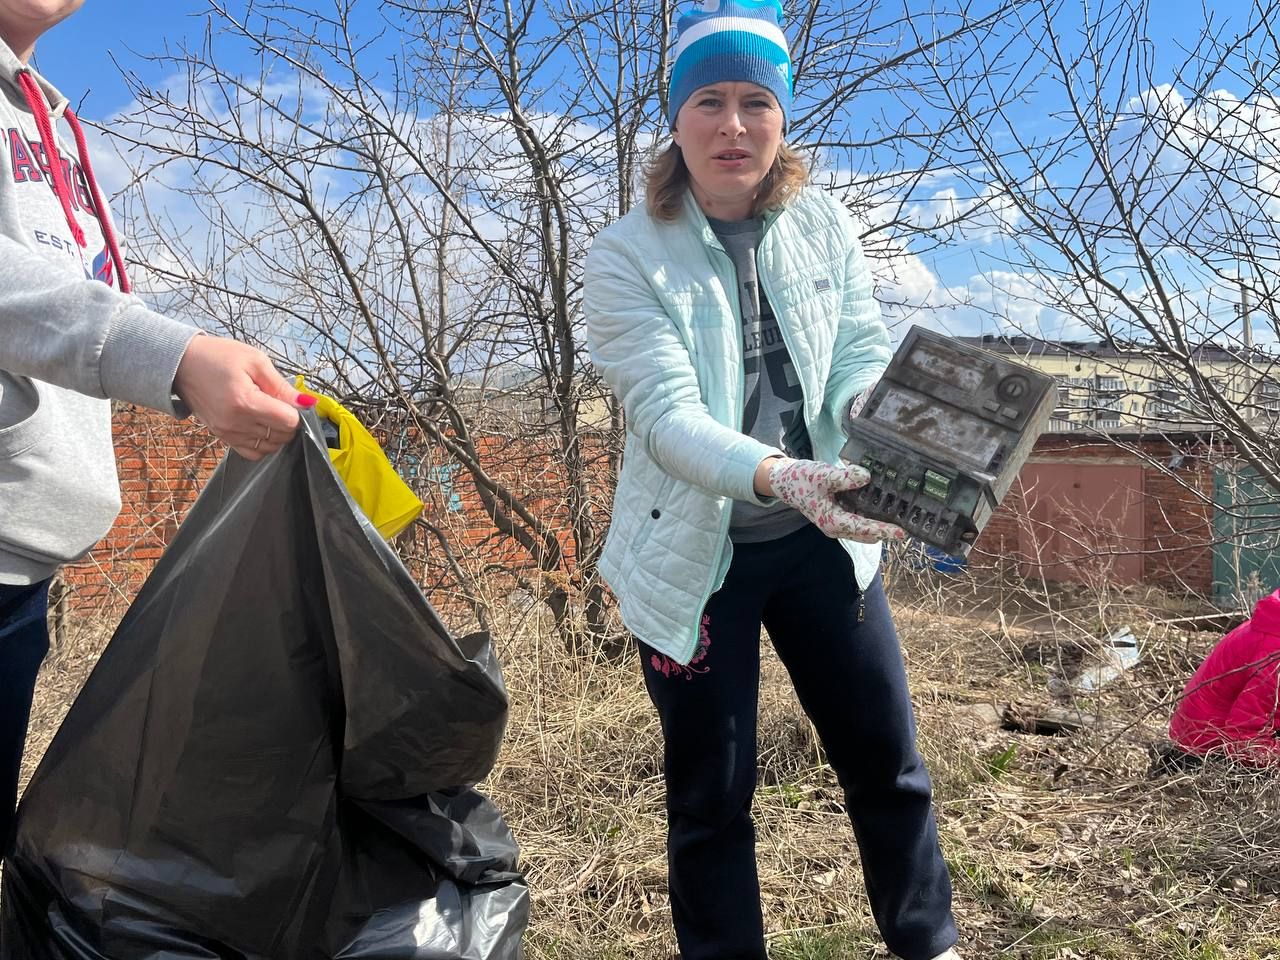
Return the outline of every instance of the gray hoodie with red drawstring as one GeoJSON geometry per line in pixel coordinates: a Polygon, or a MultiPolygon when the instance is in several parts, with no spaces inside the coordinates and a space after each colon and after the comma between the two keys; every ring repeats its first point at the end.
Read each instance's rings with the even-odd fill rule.
{"type": "Polygon", "coordinates": [[[81,557],[110,527],[120,507],[111,431],[110,398],[178,414],[171,388],[177,367],[196,329],[153,312],[131,293],[107,208],[93,175],[80,127],[65,97],[0,43],[0,584],[30,584],[51,576],[61,564],[81,557]],[[71,148],[53,132],[64,119],[76,144],[71,148]]]}

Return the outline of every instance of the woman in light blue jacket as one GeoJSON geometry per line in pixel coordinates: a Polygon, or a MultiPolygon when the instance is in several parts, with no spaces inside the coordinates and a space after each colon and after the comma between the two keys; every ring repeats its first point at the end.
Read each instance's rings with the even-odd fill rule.
{"type": "Polygon", "coordinates": [[[903,532],[848,512],[833,495],[868,482],[865,470],[839,464],[842,416],[880,376],[891,354],[853,222],[845,209],[823,191],[806,186],[807,168],[782,139],[791,105],[791,69],[779,0],[712,0],[679,21],[669,89],[673,142],[649,169],[647,202],[598,235],[587,261],[584,302],[592,358],[625,407],[628,439],[600,570],[619,599],[622,618],[640,642],[645,681],[664,728],[670,894],[682,960],[766,960],[750,809],[757,771],[756,730],[760,627],[766,628],[841,783],[859,846],[873,912],[888,947],[905,960],[955,958],[949,875],[939,849],[927,773],[916,748],[914,722],[899,644],[878,574],[881,541],[903,532]]]}

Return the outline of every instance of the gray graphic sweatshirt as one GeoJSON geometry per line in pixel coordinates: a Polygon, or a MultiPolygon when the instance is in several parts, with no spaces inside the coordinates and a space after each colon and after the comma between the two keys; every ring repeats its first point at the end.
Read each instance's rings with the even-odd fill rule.
{"type": "Polygon", "coordinates": [[[0,43],[0,584],[28,584],[51,576],[61,564],[81,557],[110,527],[120,507],[111,431],[110,398],[177,414],[171,387],[177,367],[195,329],[149,310],[130,290],[110,220],[84,150],[61,139],[52,130],[64,122],[75,132],[79,126],[64,97],[0,43]]]}

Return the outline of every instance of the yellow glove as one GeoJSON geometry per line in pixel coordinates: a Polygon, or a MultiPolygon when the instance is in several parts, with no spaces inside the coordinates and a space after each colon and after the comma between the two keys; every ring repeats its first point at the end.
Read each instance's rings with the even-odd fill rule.
{"type": "Polygon", "coordinates": [[[302,376],[297,376],[295,388],[316,398],[315,413],[336,425],[339,432],[339,447],[328,451],[334,467],[352,497],[384,538],[390,540],[400,533],[420,515],[424,505],[398,475],[374,438],[355,416],[331,398],[318,394],[306,387],[302,376]]]}

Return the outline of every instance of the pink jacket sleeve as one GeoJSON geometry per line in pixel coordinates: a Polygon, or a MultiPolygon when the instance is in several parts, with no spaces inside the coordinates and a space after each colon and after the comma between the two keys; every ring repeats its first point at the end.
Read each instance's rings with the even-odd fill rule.
{"type": "Polygon", "coordinates": [[[1277,701],[1280,694],[1280,636],[1272,634],[1259,634],[1255,646],[1244,670],[1245,681],[1230,709],[1224,725],[1229,751],[1240,759],[1252,762],[1265,763],[1280,760],[1280,741],[1277,737],[1277,701]]]}
{"type": "Polygon", "coordinates": [[[1260,601],[1252,619],[1225,636],[1204,661],[1187,684],[1170,722],[1170,737],[1184,749],[1202,754],[1214,748],[1225,748],[1238,759],[1259,763],[1280,761],[1280,741],[1277,736],[1280,707],[1280,591],[1260,601]]]}

